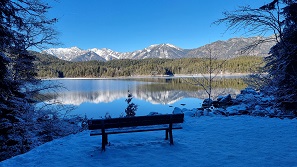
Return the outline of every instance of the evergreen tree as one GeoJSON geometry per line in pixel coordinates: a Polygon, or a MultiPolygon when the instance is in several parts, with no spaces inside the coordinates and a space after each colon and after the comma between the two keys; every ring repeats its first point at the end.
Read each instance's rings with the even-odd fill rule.
{"type": "Polygon", "coordinates": [[[266,58],[267,64],[265,67],[269,73],[269,77],[270,85],[272,85],[277,89],[274,91],[272,91],[276,98],[278,106],[283,109],[290,111],[294,111],[297,116],[297,5],[296,0],[284,1],[277,1],[275,0],[269,4],[262,7],[263,9],[268,10],[274,10],[279,7],[279,3],[283,2],[284,5],[286,5],[282,10],[282,14],[284,18],[282,21],[283,28],[281,34],[279,34],[279,42],[275,46],[270,49],[271,56],[266,58]]]}
{"type": "Polygon", "coordinates": [[[30,141],[28,137],[30,134],[30,130],[25,128],[30,123],[28,115],[34,111],[34,108],[32,104],[34,102],[33,95],[37,92],[34,88],[35,85],[39,84],[39,80],[35,79],[36,74],[36,70],[33,62],[36,57],[28,52],[28,48],[36,47],[40,48],[44,44],[53,44],[53,40],[56,33],[51,26],[57,20],[53,19],[46,19],[45,14],[50,7],[38,0],[24,0],[20,1],[8,0],[2,0],[0,3],[0,75],[1,82],[0,109],[0,141],[1,145],[0,152],[0,160],[25,152],[29,149],[30,141]]]}
{"type": "MultiPolygon", "coordinates": [[[[274,32],[274,38],[268,39],[277,41],[276,45],[272,47],[270,51],[271,55],[265,59],[266,63],[265,67],[263,68],[263,72],[267,72],[269,74],[260,78],[264,84],[260,87],[263,92],[275,96],[277,105],[281,109],[297,114],[296,110],[297,106],[297,57],[297,24],[297,0],[273,0],[272,2],[255,9],[248,7],[241,7],[240,9],[233,12],[224,12],[225,17],[217,21],[217,23],[227,23],[229,28],[237,31],[243,28],[244,29],[253,34],[257,33],[260,35],[264,35],[268,30],[274,32]]],[[[247,47],[249,49],[267,41],[268,40],[260,40],[247,47]]]]}
{"type": "Polygon", "coordinates": [[[132,102],[131,102],[133,98],[132,94],[129,92],[129,91],[128,89],[128,98],[124,101],[126,101],[128,105],[126,109],[125,108],[126,117],[132,117],[136,115],[136,112],[138,108],[138,105],[137,105],[132,102]]]}

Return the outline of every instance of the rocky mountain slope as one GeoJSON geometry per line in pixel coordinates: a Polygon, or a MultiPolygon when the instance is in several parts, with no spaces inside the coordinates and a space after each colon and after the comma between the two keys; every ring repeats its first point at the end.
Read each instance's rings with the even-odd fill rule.
{"type": "Polygon", "coordinates": [[[107,61],[114,59],[134,59],[157,58],[168,58],[172,59],[176,58],[199,57],[204,57],[209,55],[210,51],[212,55],[223,59],[228,58],[232,58],[245,55],[267,56],[271,47],[276,43],[274,42],[267,42],[260,45],[246,52],[243,52],[243,48],[252,44],[259,40],[265,40],[265,38],[257,37],[251,37],[249,38],[232,38],[226,41],[217,41],[198,48],[192,49],[183,49],[175,46],[171,44],[160,44],[152,45],[148,47],[141,50],[137,50],[132,52],[117,52],[107,48],[99,49],[95,48],[86,50],[79,49],[78,47],[64,48],[53,48],[43,51],[43,52],[57,57],[64,60],[71,61],[88,61],[92,60],[107,61]]]}
{"type": "Polygon", "coordinates": [[[247,46],[251,45],[260,40],[265,40],[265,38],[257,37],[252,37],[248,38],[232,38],[226,41],[217,41],[198,48],[189,50],[189,51],[186,55],[186,57],[201,57],[209,55],[209,50],[211,51],[212,55],[217,57],[220,58],[232,58],[244,55],[265,56],[267,56],[271,47],[275,45],[275,42],[271,41],[270,42],[266,42],[251,49],[246,49],[247,46]]]}

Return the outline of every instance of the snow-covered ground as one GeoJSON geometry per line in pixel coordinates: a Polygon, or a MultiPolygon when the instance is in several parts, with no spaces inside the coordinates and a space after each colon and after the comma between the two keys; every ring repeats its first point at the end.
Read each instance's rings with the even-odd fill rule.
{"type": "Polygon", "coordinates": [[[89,136],[90,131],[84,131],[80,133],[55,140],[42,145],[26,153],[1,162],[0,167],[84,167],[82,166],[95,167],[103,166],[110,167],[120,167],[127,166],[131,167],[176,166],[182,167],[201,166],[236,166],[263,167],[267,166],[272,167],[288,167],[297,166],[297,119],[285,119],[249,116],[231,116],[227,117],[221,116],[208,116],[194,117],[186,116],[182,130],[174,130],[173,134],[175,145],[170,147],[169,141],[164,140],[165,133],[162,131],[135,133],[111,135],[109,137],[111,145],[107,147],[106,152],[101,152],[101,136],[97,136],[93,137],[89,136]]]}

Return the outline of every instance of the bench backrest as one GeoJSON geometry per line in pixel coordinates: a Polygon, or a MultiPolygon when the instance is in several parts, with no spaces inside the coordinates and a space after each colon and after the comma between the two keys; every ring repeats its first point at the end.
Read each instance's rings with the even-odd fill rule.
{"type": "Polygon", "coordinates": [[[164,115],[158,115],[146,116],[126,117],[121,118],[103,119],[94,119],[88,120],[88,129],[91,130],[100,129],[105,128],[103,129],[114,128],[118,128],[127,127],[140,126],[157,125],[175,123],[183,123],[184,118],[184,114],[168,114],[164,115]]]}

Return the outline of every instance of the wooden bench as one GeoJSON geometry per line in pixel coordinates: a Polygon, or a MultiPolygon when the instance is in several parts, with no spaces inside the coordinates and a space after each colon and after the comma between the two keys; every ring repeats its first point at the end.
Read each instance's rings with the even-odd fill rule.
{"type": "Polygon", "coordinates": [[[94,119],[88,120],[88,129],[91,130],[90,136],[102,135],[102,151],[105,151],[105,147],[108,143],[108,134],[130,133],[135,132],[141,132],[152,131],[165,130],[165,139],[168,140],[168,135],[170,140],[170,145],[173,145],[173,140],[172,129],[182,129],[181,125],[184,119],[184,114],[182,113],[181,114],[177,114],[155,115],[147,116],[125,117],[121,118],[103,119],[94,119]]]}

